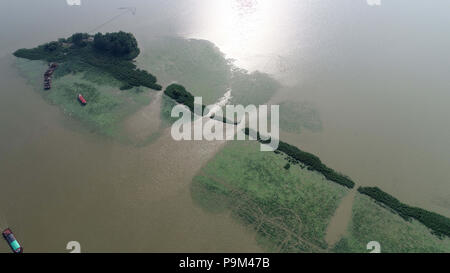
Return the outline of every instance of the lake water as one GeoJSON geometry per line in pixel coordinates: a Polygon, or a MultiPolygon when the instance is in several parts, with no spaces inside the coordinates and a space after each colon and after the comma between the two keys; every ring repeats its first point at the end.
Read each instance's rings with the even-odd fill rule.
{"type": "MultiPolygon", "coordinates": [[[[167,129],[161,130],[159,139],[144,147],[136,147],[105,138],[89,131],[50,105],[17,74],[10,53],[19,48],[30,47],[78,32],[123,30],[135,33],[145,56],[154,36],[175,36],[210,40],[240,67],[271,73],[284,87],[273,97],[272,102],[294,101],[305,102],[316,107],[323,129],[313,132],[303,129],[301,133],[283,132],[282,139],[318,155],[326,164],[350,176],[360,185],[378,186],[406,202],[450,216],[450,130],[449,121],[450,82],[447,75],[450,67],[449,2],[416,0],[383,1],[379,7],[368,6],[366,1],[334,0],[299,1],[217,0],[156,1],[84,0],[81,6],[68,6],[64,0],[16,1],[1,1],[0,27],[0,110],[0,189],[0,228],[11,226],[28,251],[49,251],[64,252],[67,241],[80,241],[83,251],[260,251],[253,234],[226,215],[215,215],[205,212],[191,201],[189,185],[192,177],[222,146],[224,142],[174,142],[167,129]],[[125,11],[117,9],[124,6],[136,7],[136,14],[126,13],[98,29],[104,22],[125,11]]],[[[0,251],[8,251],[4,244],[0,244],[0,251]]],[[[154,113],[149,119],[158,119],[154,113]]],[[[154,127],[160,123],[153,120],[154,127]]]]}

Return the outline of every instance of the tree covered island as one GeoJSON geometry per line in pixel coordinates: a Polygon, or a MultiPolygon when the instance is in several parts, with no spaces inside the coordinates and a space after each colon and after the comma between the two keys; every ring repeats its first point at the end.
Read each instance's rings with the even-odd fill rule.
{"type": "Polygon", "coordinates": [[[66,39],[62,38],[57,41],[50,42],[31,49],[20,49],[13,53],[17,57],[33,60],[62,63],[54,75],[59,77],[76,72],[82,72],[94,67],[109,74],[122,83],[121,89],[124,90],[142,86],[161,91],[162,87],[157,82],[156,77],[144,70],[137,68],[133,61],[140,53],[137,42],[133,34],[120,31],[120,32],[90,35],[86,33],[77,33],[66,39]]]}
{"type": "Polygon", "coordinates": [[[16,65],[21,75],[25,77],[32,86],[39,90],[50,89],[50,85],[45,86],[45,80],[52,77],[51,90],[39,93],[49,102],[60,107],[67,115],[75,117],[90,127],[105,135],[128,139],[127,133],[123,131],[122,121],[142,107],[149,104],[153,97],[154,92],[145,92],[151,89],[158,90],[162,89],[155,76],[144,70],[137,68],[134,59],[141,53],[133,33],[120,32],[90,35],[85,33],[77,33],[67,38],[63,38],[28,49],[19,49],[12,54],[17,57],[16,65]],[[86,105],[82,107],[77,99],[79,93],[88,101],[86,105]],[[48,63],[58,63],[57,68],[52,69],[52,74],[48,73],[48,63]]]}

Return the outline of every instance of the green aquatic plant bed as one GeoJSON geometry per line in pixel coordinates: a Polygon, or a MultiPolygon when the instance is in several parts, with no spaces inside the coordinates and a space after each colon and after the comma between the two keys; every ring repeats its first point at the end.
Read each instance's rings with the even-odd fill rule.
{"type": "Polygon", "coordinates": [[[334,248],[335,252],[370,252],[366,248],[368,242],[373,241],[379,242],[381,246],[381,252],[407,253],[410,252],[423,252],[427,253],[432,252],[450,252],[450,240],[448,237],[440,238],[432,233],[431,230],[416,220],[407,221],[396,213],[389,209],[381,206],[368,196],[361,194],[357,194],[353,206],[352,219],[348,228],[348,234],[338,242],[334,248]]]}
{"type": "MultiPolygon", "coordinates": [[[[301,150],[295,146],[294,146],[282,141],[279,141],[279,145],[275,151],[277,154],[281,152],[289,156],[290,162],[294,164],[301,163],[307,166],[309,170],[317,171],[323,175],[329,180],[349,188],[353,188],[355,184],[349,177],[342,174],[323,164],[319,157],[307,152],[301,150]]],[[[256,132],[256,137],[259,142],[264,143],[269,143],[271,140],[262,140],[259,132],[256,132]]],[[[249,135],[252,130],[248,128],[244,128],[244,134],[249,135]]]]}
{"type": "Polygon", "coordinates": [[[368,196],[369,196],[378,202],[390,208],[397,213],[404,219],[410,221],[412,218],[420,222],[432,230],[436,235],[441,236],[445,236],[450,237],[450,219],[439,214],[415,207],[412,207],[402,203],[399,200],[378,188],[376,187],[360,187],[357,191],[368,196]]]}
{"type": "Polygon", "coordinates": [[[319,114],[318,110],[312,105],[306,102],[283,101],[279,104],[280,118],[280,129],[281,129],[287,132],[296,133],[301,133],[304,129],[309,130],[313,132],[317,132],[322,129],[322,125],[319,114]]]}
{"type": "Polygon", "coordinates": [[[138,61],[140,65],[157,76],[159,80],[167,84],[177,83],[183,86],[194,96],[202,96],[204,106],[215,103],[220,98],[230,89],[232,98],[230,103],[246,105],[251,104],[257,105],[267,103],[281,85],[269,75],[258,71],[252,72],[237,68],[231,60],[227,59],[221,51],[212,43],[206,40],[190,39],[186,39],[175,37],[155,37],[151,39],[143,42],[146,50],[138,61]]]}
{"type": "Polygon", "coordinates": [[[141,87],[133,87],[132,89],[123,91],[119,88],[121,83],[108,74],[94,68],[92,68],[87,72],[66,75],[53,80],[53,85],[51,90],[46,91],[42,90],[42,76],[48,66],[42,61],[30,61],[23,59],[18,59],[16,65],[21,75],[26,78],[28,82],[40,92],[44,98],[52,104],[58,105],[67,115],[75,117],[90,127],[108,136],[119,136],[119,123],[127,116],[135,112],[141,107],[150,103],[152,97],[147,88],[141,87]],[[83,106],[77,101],[77,94],[82,94],[87,101],[87,105],[83,106]]]}
{"type": "Polygon", "coordinates": [[[231,211],[234,216],[257,232],[257,240],[270,251],[293,252],[326,251],[327,246],[324,240],[325,232],[330,219],[342,198],[348,191],[345,187],[330,182],[317,172],[307,170],[305,166],[299,164],[286,169],[287,159],[285,155],[260,151],[258,142],[252,141],[234,141],[227,144],[225,148],[212,160],[207,164],[195,178],[192,185],[192,195],[195,200],[206,209],[215,212],[231,211]]]}

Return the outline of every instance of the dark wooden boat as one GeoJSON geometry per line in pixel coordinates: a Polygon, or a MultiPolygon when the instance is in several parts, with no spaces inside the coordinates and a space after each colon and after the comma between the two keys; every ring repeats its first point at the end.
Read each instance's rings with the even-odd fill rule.
{"type": "Polygon", "coordinates": [[[3,236],[14,253],[22,253],[23,251],[23,249],[18,242],[13,233],[11,230],[12,229],[6,228],[2,233],[3,236]]]}

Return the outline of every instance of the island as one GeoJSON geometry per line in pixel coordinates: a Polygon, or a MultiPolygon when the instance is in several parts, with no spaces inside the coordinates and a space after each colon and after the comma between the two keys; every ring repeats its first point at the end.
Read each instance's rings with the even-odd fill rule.
{"type": "MultiPolygon", "coordinates": [[[[348,177],[335,171],[327,166],[321,162],[320,158],[310,153],[303,151],[296,147],[280,140],[278,148],[274,151],[277,153],[283,152],[288,156],[290,164],[296,164],[301,163],[307,166],[308,170],[315,171],[320,173],[327,179],[334,182],[351,189],[354,187],[355,183],[348,177]]],[[[256,132],[257,140],[262,143],[270,143],[270,140],[262,140],[259,132],[256,132]]],[[[244,132],[248,136],[250,133],[250,129],[245,127],[244,132]]]]}
{"type": "Polygon", "coordinates": [[[65,114],[76,118],[91,130],[118,139],[129,141],[130,137],[122,129],[122,122],[129,116],[136,112],[142,107],[149,104],[156,93],[148,90],[158,91],[162,89],[155,76],[144,70],[137,67],[134,59],[141,53],[136,39],[133,34],[120,31],[112,33],[90,35],[86,33],[76,33],[67,38],[63,38],[28,49],[19,49],[12,54],[17,57],[16,66],[20,74],[51,104],[59,106],[65,114]]]}
{"type": "MultiPolygon", "coordinates": [[[[185,89],[185,87],[179,84],[174,83],[166,87],[164,94],[168,96],[177,102],[186,106],[193,112],[194,112],[194,96],[189,92],[185,89]]],[[[203,104],[202,108],[202,112],[205,107],[203,104]]]]}
{"type": "MultiPolygon", "coordinates": [[[[259,132],[252,132],[256,137],[256,141],[231,141],[198,172],[191,187],[191,194],[194,201],[206,210],[215,213],[223,213],[228,212],[240,222],[256,232],[256,240],[266,251],[281,252],[368,252],[367,243],[375,240],[381,244],[382,252],[450,252],[450,219],[437,213],[405,204],[389,194],[376,187],[355,187],[356,183],[348,177],[327,166],[316,156],[280,140],[278,149],[271,153],[260,152],[257,143],[267,143],[259,132]],[[326,238],[331,220],[345,197],[354,195],[353,200],[349,207],[350,219],[341,219],[347,223],[343,234],[336,241],[328,242],[326,238]]],[[[250,135],[250,128],[244,128],[245,134],[250,135]]]]}
{"type": "Polygon", "coordinates": [[[137,42],[133,34],[120,31],[121,32],[90,35],[86,33],[77,33],[66,39],[62,38],[57,41],[50,42],[31,49],[20,49],[13,53],[17,57],[33,60],[39,60],[57,63],[62,63],[55,75],[60,77],[70,73],[85,71],[92,67],[94,67],[109,74],[122,83],[121,89],[126,90],[135,87],[142,86],[161,91],[162,87],[156,83],[156,77],[146,71],[137,68],[133,61],[140,53],[137,42]]]}
{"type": "Polygon", "coordinates": [[[450,237],[450,219],[436,213],[425,210],[421,208],[414,207],[404,204],[394,197],[378,188],[379,187],[359,187],[358,190],[359,193],[364,194],[370,197],[381,204],[391,209],[395,212],[401,217],[407,221],[414,219],[420,222],[424,225],[428,227],[433,233],[440,237],[446,236],[450,237]]]}
{"type": "MultiPolygon", "coordinates": [[[[173,83],[166,87],[164,94],[178,103],[187,106],[192,113],[194,113],[194,97],[189,91],[188,92],[184,86],[176,83],[173,83]]],[[[222,122],[225,123],[236,125],[238,124],[238,122],[229,120],[225,117],[219,117],[214,114],[213,114],[209,116],[210,119],[214,119],[222,122]]],[[[202,115],[206,114],[208,114],[204,112],[206,107],[208,107],[204,105],[201,105],[202,115]]]]}
{"type": "Polygon", "coordinates": [[[194,201],[206,211],[222,215],[229,213],[239,222],[255,232],[255,239],[266,252],[349,252],[368,253],[367,244],[372,241],[380,242],[382,253],[395,252],[450,252],[450,219],[437,213],[407,205],[376,187],[360,187],[356,192],[355,185],[348,177],[339,174],[323,164],[317,157],[287,143],[280,141],[279,149],[272,152],[260,152],[256,141],[230,141],[196,175],[191,186],[191,195],[194,201]],[[349,207],[349,219],[340,219],[347,223],[343,234],[335,242],[329,243],[326,238],[331,220],[347,195],[354,195],[354,199],[349,207]]]}

